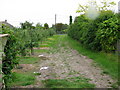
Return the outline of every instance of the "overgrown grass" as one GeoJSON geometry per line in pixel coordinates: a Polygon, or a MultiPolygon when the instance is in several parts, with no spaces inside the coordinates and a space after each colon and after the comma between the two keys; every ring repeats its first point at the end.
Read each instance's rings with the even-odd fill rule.
{"type": "Polygon", "coordinates": [[[60,79],[52,79],[44,80],[43,82],[47,88],[93,88],[96,86],[93,84],[88,83],[89,79],[88,79],[81,77],[72,77],[74,78],[60,79]]]}
{"type": "Polygon", "coordinates": [[[13,79],[11,83],[10,81],[8,84],[9,87],[20,86],[25,86],[30,85],[35,83],[35,76],[31,73],[17,73],[16,72],[12,73],[12,75],[13,79]]]}
{"type": "MultiPolygon", "coordinates": [[[[33,74],[33,71],[29,71],[25,72],[21,72],[23,73],[17,72],[13,72],[12,75],[12,80],[8,82],[8,86],[11,87],[13,87],[16,86],[14,87],[18,86],[22,86],[33,85],[35,83],[36,79],[35,78],[35,74],[33,74]]],[[[39,62],[40,58],[36,57],[17,57],[18,61],[19,59],[19,64],[35,64],[39,62]]]]}
{"type": "Polygon", "coordinates": [[[75,40],[74,40],[68,36],[66,35],[64,35],[64,41],[67,41],[69,46],[74,49],[76,50],[81,54],[87,56],[92,59],[96,62],[97,62],[97,64],[103,68],[104,72],[102,73],[106,73],[110,75],[115,79],[118,79],[118,65],[117,58],[118,60],[117,55],[103,52],[98,52],[92,51],[88,49],[87,49],[77,41],[75,40]]]}

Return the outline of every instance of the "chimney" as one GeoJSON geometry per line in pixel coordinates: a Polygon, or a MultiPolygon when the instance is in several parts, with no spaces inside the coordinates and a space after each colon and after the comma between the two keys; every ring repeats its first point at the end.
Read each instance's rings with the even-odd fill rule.
{"type": "Polygon", "coordinates": [[[5,20],[5,24],[7,21],[8,20],[5,20]]]}

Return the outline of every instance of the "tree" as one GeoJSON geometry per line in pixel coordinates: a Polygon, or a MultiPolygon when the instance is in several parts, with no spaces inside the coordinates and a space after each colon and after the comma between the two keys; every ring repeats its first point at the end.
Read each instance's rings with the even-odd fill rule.
{"type": "Polygon", "coordinates": [[[37,23],[36,26],[37,29],[42,29],[43,28],[41,24],[39,23],[37,23]]]}
{"type": "Polygon", "coordinates": [[[28,35],[30,38],[30,40],[28,46],[31,50],[31,54],[33,55],[34,53],[33,48],[35,45],[36,44],[35,39],[33,36],[35,36],[34,33],[35,35],[35,30],[34,32],[35,27],[32,25],[34,24],[27,21],[23,22],[25,23],[19,23],[21,24],[21,28],[24,29],[24,31],[26,31],[26,32],[30,34],[28,35]],[[25,29],[26,29],[26,30],[25,30],[25,29]]]}
{"type": "Polygon", "coordinates": [[[63,33],[63,30],[68,29],[68,25],[66,24],[60,23],[55,24],[57,25],[52,25],[53,29],[55,26],[56,28],[57,33],[63,33]]]}
{"type": "Polygon", "coordinates": [[[46,29],[50,28],[49,27],[49,26],[46,22],[44,25],[45,30],[46,29]]]}
{"type": "Polygon", "coordinates": [[[27,21],[23,22],[25,23],[20,23],[22,29],[32,29],[34,27],[32,25],[34,24],[27,21]]]}
{"type": "Polygon", "coordinates": [[[83,13],[82,14],[86,12],[90,7],[91,5],[94,6],[95,6],[96,10],[99,11],[106,10],[104,11],[112,9],[116,4],[115,2],[111,2],[110,0],[103,0],[101,3],[101,7],[99,2],[99,6],[98,3],[96,0],[91,0],[93,1],[89,2],[85,5],[79,4],[78,10],[75,12],[79,13],[83,13]]]}

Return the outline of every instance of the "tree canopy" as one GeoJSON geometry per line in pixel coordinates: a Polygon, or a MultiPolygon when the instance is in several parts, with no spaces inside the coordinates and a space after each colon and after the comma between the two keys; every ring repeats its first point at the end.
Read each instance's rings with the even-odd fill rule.
{"type": "Polygon", "coordinates": [[[94,6],[95,7],[97,11],[99,11],[106,10],[104,11],[109,10],[110,10],[117,4],[114,2],[109,1],[111,0],[104,0],[100,2],[96,0],[91,0],[93,1],[90,1],[84,5],[80,4],[79,5],[78,10],[75,12],[80,13],[84,13],[92,6],[93,7],[94,6]]]}

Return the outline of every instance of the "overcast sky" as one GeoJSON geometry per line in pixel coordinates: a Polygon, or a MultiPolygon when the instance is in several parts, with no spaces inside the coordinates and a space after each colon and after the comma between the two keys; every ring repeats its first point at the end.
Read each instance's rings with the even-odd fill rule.
{"type": "MultiPolygon", "coordinates": [[[[57,23],[65,23],[69,24],[69,16],[72,15],[73,17],[74,19],[74,17],[79,15],[76,11],[78,8],[79,4],[83,4],[87,2],[89,0],[0,0],[0,21],[4,21],[5,19],[10,23],[15,26],[21,26],[19,25],[21,22],[25,22],[27,19],[27,21],[35,23],[35,24],[39,22],[40,23],[42,24],[47,23],[51,26],[51,25],[55,23],[55,14],[57,14],[57,23]]],[[[120,0],[112,0],[117,2],[120,0]]]]}

